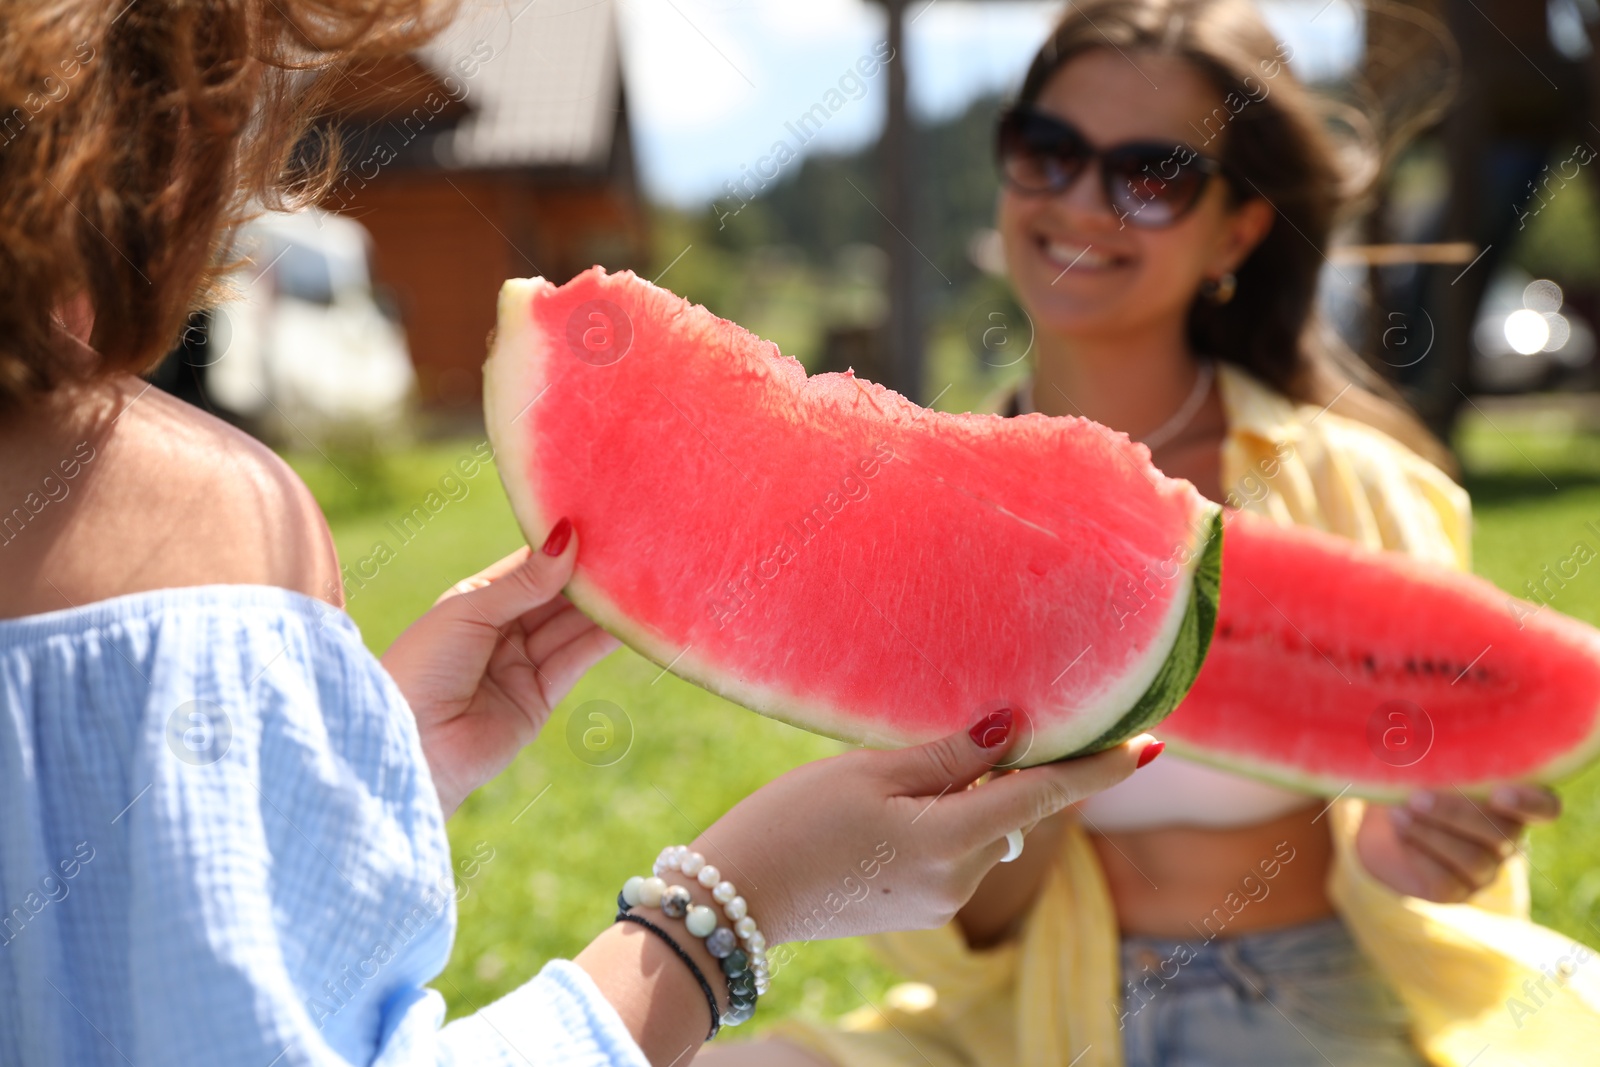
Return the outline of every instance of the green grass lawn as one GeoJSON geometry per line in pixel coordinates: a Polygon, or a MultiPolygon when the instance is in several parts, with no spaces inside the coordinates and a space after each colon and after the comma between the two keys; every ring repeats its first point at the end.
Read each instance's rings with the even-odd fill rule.
{"type": "MultiPolygon", "coordinates": [[[[744,795],[792,766],[837,752],[841,745],[754,715],[698,689],[625,649],[598,665],[558,709],[543,734],[502,776],[467,801],[448,827],[456,855],[468,860],[455,953],[439,984],[455,1015],[475,1010],[529,978],[548,958],[573,955],[612,919],[616,889],[627,876],[645,869],[663,844],[688,841],[744,795]],[[612,733],[590,712],[610,714],[612,733]]],[[[462,439],[375,457],[348,455],[290,457],[328,513],[341,558],[349,569],[349,609],[373,650],[380,652],[451,583],[500,557],[523,542],[492,469],[455,483],[456,463],[481,442],[462,439]],[[432,503],[427,522],[403,527],[401,518],[432,503]]],[[[1480,418],[1464,425],[1460,441],[1477,509],[1477,570],[1511,592],[1569,554],[1579,539],[1600,551],[1600,437],[1490,426],[1480,418]]],[[[1568,811],[1560,823],[1531,835],[1534,908],[1539,920],[1592,944],[1600,944],[1600,867],[1600,772],[1597,767],[1561,787],[1568,811]]],[[[741,1037],[788,1013],[831,1018],[881,994],[894,980],[856,941],[831,941],[801,947],[741,1037]]],[[[1600,561],[1562,588],[1555,608],[1600,625],[1600,561]]]]}
{"type": "MultiPolygon", "coordinates": [[[[1542,580],[1545,566],[1553,568],[1573,555],[1578,541],[1600,553],[1600,435],[1572,432],[1550,424],[1522,427],[1497,414],[1492,422],[1480,415],[1465,420],[1457,439],[1475,509],[1475,570],[1509,592],[1525,596],[1524,582],[1542,580]]],[[[1539,921],[1594,946],[1600,943],[1600,767],[1596,765],[1559,786],[1566,812],[1557,823],[1530,831],[1529,851],[1534,915],[1539,921]]],[[[1551,608],[1600,626],[1600,560],[1583,567],[1550,601],[1551,608]]]]}

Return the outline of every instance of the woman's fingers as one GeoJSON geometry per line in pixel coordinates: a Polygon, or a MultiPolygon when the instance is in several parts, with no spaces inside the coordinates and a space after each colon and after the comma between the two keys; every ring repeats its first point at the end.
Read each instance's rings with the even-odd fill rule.
{"type": "Polygon", "coordinates": [[[874,755],[880,771],[889,781],[893,796],[934,797],[961,790],[991,769],[1005,753],[1015,724],[1014,713],[1008,708],[1002,708],[982,716],[968,728],[924,744],[874,755]]]}
{"type": "Polygon", "coordinates": [[[437,598],[436,603],[464,593],[481,588],[514,569],[525,561],[531,550],[528,546],[524,545],[474,574],[457,582],[437,598]]]}
{"type": "Polygon", "coordinates": [[[1517,819],[1523,823],[1548,821],[1560,816],[1562,806],[1559,796],[1549,789],[1539,786],[1510,783],[1503,783],[1493,788],[1486,806],[1497,813],[1517,819]]]}
{"type": "MultiPolygon", "coordinates": [[[[1021,772],[1015,768],[1008,769],[996,769],[980,781],[984,783],[997,780],[1003,777],[1021,772]]],[[[1038,825],[1042,819],[1035,819],[1018,828],[1025,839],[1038,825]]]]}
{"type": "Polygon", "coordinates": [[[1497,788],[1488,802],[1459,793],[1431,792],[1413,794],[1404,806],[1391,809],[1389,817],[1401,841],[1406,845],[1419,874],[1430,882],[1424,895],[1436,901],[1455,902],[1491,883],[1505,859],[1516,851],[1518,838],[1527,822],[1551,818],[1559,813],[1559,801],[1551,791],[1532,786],[1503,785],[1497,788]]]}
{"type": "Polygon", "coordinates": [[[559,594],[570,578],[576,555],[576,538],[569,535],[559,554],[552,556],[543,551],[521,548],[474,575],[458,583],[440,599],[439,606],[446,608],[454,607],[462,619],[483,623],[500,630],[529,613],[548,605],[559,594]]]}
{"type": "Polygon", "coordinates": [[[1015,774],[1001,776],[951,799],[942,817],[955,823],[955,832],[971,842],[1000,841],[1000,855],[1004,854],[1004,837],[1010,830],[1034,825],[1089,796],[1122,781],[1134,772],[1143,753],[1158,741],[1144,733],[1118,747],[1086,757],[1024,769],[1015,774]]]}
{"type": "Polygon", "coordinates": [[[529,658],[536,663],[541,662],[551,654],[594,626],[585,615],[563,597],[558,597],[521,620],[523,630],[527,635],[524,646],[529,658]]]}
{"type": "Polygon", "coordinates": [[[1458,903],[1471,896],[1473,889],[1453,867],[1436,856],[1425,845],[1413,841],[1402,828],[1396,825],[1393,830],[1401,844],[1406,861],[1405,885],[1392,885],[1397,889],[1407,894],[1440,903],[1458,903]]]}
{"type": "Polygon", "coordinates": [[[1390,818],[1401,841],[1408,847],[1414,868],[1430,883],[1423,895],[1436,901],[1455,902],[1491,883],[1505,859],[1516,851],[1518,838],[1527,823],[1552,819],[1560,812],[1560,800],[1552,791],[1536,786],[1505,784],[1496,787],[1487,802],[1458,793],[1421,793],[1411,796],[1405,806],[1390,810],[1390,818]]]}
{"type": "Polygon", "coordinates": [[[568,694],[578,681],[591,667],[620,646],[621,642],[609,633],[591,623],[588,628],[544,658],[536,668],[540,690],[548,707],[553,708],[568,694]]]}
{"type": "MultiPolygon", "coordinates": [[[[1423,820],[1404,808],[1395,808],[1390,815],[1401,839],[1415,853],[1421,853],[1421,859],[1443,867],[1453,879],[1469,891],[1475,891],[1492,881],[1506,853],[1498,846],[1489,846],[1480,839],[1464,836],[1457,832],[1423,820]]],[[[1455,899],[1454,893],[1441,899],[1455,899]]]]}
{"type": "Polygon", "coordinates": [[[1516,840],[1523,827],[1522,820],[1501,815],[1478,801],[1459,793],[1424,792],[1411,795],[1402,810],[1417,822],[1474,843],[1502,857],[1514,850],[1516,840]]]}

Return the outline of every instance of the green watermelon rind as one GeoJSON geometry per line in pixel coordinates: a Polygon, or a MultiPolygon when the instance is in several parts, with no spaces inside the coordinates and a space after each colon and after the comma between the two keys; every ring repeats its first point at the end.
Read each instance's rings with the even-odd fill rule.
{"type": "MultiPolygon", "coordinates": [[[[498,324],[484,368],[486,429],[494,450],[497,468],[517,519],[530,544],[541,544],[556,521],[538,506],[535,486],[510,472],[527,469],[530,457],[525,436],[510,429],[544,393],[543,359],[547,357],[527,319],[506,311],[524,307],[542,291],[556,286],[539,278],[508,280],[500,290],[498,324]]],[[[812,702],[777,689],[739,681],[640,624],[581,572],[575,572],[564,591],[569,600],[595,623],[657,666],[739,705],[808,732],[828,736],[852,745],[893,748],[931,739],[875,729],[836,708],[812,702]]],[[[1164,654],[1153,648],[1146,651],[1146,663],[1161,658],[1138,701],[1091,742],[1073,746],[1073,755],[1102,750],[1143,731],[1174,709],[1192,684],[1208,647],[1217,613],[1221,510],[1206,502],[1210,517],[1204,542],[1200,542],[1198,523],[1186,568],[1190,580],[1181,614],[1162,629],[1171,634],[1171,644],[1164,654]]],[[[1059,738],[1049,739],[1071,723],[1062,721],[1026,741],[1030,749],[1038,742],[1045,754],[1033,756],[1025,749],[1013,766],[1027,766],[1062,758],[1059,738]]]]}
{"type": "Polygon", "coordinates": [[[1191,595],[1174,643],[1152,682],[1134,706],[1113,726],[1091,742],[1059,759],[1069,759],[1109,749],[1157,725],[1178,706],[1195,683],[1210,646],[1218,614],[1221,580],[1223,525],[1221,509],[1216,509],[1212,514],[1204,544],[1191,576],[1191,595]]]}

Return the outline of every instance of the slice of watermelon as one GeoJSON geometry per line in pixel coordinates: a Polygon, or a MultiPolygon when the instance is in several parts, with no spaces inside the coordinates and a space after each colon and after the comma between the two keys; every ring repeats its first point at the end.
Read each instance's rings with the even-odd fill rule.
{"type": "Polygon", "coordinates": [[[1144,447],[1085,419],[936,414],[848,373],[807,377],[801,365],[743,329],[633,276],[593,269],[558,288],[540,279],[506,282],[485,379],[486,423],[515,513],[533,545],[564,515],[577,527],[581,549],[567,596],[592,618],[655,662],[740,704],[807,729],[862,743],[897,746],[942,736],[1005,704],[1029,726],[1018,766],[1108,747],[1160,721],[1188,691],[1206,651],[1216,614],[1220,512],[1186,483],[1159,475],[1144,447]]]}
{"type": "Polygon", "coordinates": [[[1584,623],[1509,596],[1487,581],[1395,553],[1365,552],[1347,540],[1303,527],[1284,528],[1251,514],[1231,513],[1224,541],[1224,594],[1210,654],[1190,694],[1160,730],[1177,753],[1308,791],[1392,800],[1416,788],[1456,788],[1480,793],[1498,779],[1552,781],[1600,756],[1600,633],[1584,623]]]}

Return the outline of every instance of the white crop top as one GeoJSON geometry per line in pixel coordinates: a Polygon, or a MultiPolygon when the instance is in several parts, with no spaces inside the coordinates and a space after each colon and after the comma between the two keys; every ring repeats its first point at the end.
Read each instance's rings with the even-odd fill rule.
{"type": "MultiPolygon", "coordinates": [[[[1167,755],[1115,786],[1078,803],[1077,809],[1090,830],[1124,831],[1183,825],[1210,828],[1230,828],[1266,822],[1312,803],[1317,798],[1167,755]]],[[[1014,414],[1032,412],[1031,377],[1023,381],[1015,394],[1014,414]]]]}
{"type": "Polygon", "coordinates": [[[1263,823],[1320,801],[1316,798],[1166,754],[1118,784],[1081,802],[1077,807],[1087,829],[1106,832],[1140,830],[1166,826],[1190,826],[1206,828],[1229,828],[1263,823]]]}

